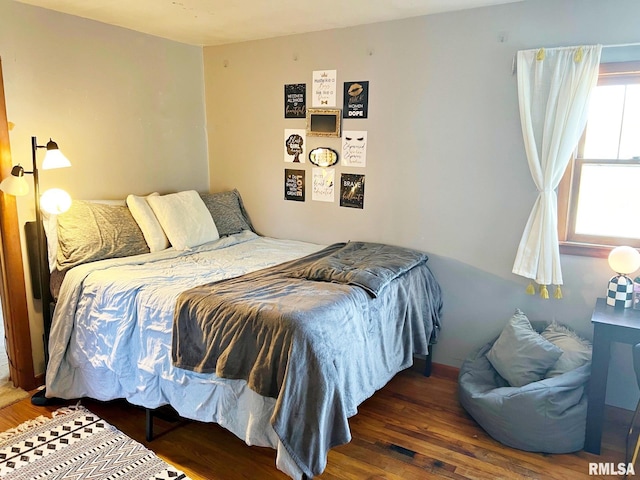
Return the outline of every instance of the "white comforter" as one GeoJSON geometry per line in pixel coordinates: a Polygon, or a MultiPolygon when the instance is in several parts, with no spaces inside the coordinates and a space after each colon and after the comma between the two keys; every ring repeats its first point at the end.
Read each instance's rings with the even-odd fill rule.
{"type": "Polygon", "coordinates": [[[278,467],[295,478],[301,475],[282,447],[269,421],[275,399],[260,396],[248,388],[243,380],[225,380],[210,374],[200,374],[176,368],[171,365],[171,339],[174,308],[178,295],[184,290],[210,282],[237,276],[313,253],[325,246],[301,242],[260,237],[247,231],[202,246],[189,252],[178,252],[172,249],[156,253],[89,263],[74,268],[68,272],[63,282],[53,320],[49,346],[50,354],[46,377],[47,396],[65,398],[89,397],[100,400],[123,398],[134,404],[149,408],[170,404],[184,417],[201,421],[218,423],[251,444],[278,448],[278,467]]]}

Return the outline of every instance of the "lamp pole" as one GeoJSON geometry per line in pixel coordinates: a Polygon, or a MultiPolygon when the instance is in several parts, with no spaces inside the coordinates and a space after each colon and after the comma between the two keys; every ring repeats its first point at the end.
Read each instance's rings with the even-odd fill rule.
{"type": "Polygon", "coordinates": [[[38,145],[36,137],[32,135],[32,171],[34,182],[34,200],[37,244],[37,258],[38,284],[40,288],[40,295],[42,304],[43,326],[43,337],[45,368],[45,374],[49,356],[48,340],[51,327],[50,302],[49,288],[45,268],[48,268],[48,258],[43,226],[42,215],[40,208],[40,197],[39,178],[37,164],[37,149],[47,147],[38,145]]]}
{"type": "MultiPolygon", "coordinates": [[[[60,152],[56,143],[50,139],[46,146],[38,145],[36,137],[32,136],[31,140],[32,154],[32,171],[27,172],[19,165],[14,166],[9,177],[4,178],[0,184],[0,190],[15,196],[27,195],[29,189],[24,178],[25,173],[32,174],[34,183],[35,229],[36,253],[30,256],[31,275],[33,295],[35,299],[41,299],[43,320],[43,338],[45,374],[49,359],[49,336],[51,329],[51,306],[52,298],[49,285],[50,277],[49,265],[41,205],[38,167],[37,166],[37,150],[41,148],[47,148],[47,154],[43,162],[43,169],[63,168],[71,165],[64,155],[60,152]]],[[[56,399],[46,399],[46,391],[42,389],[32,396],[32,404],[43,405],[54,403],[56,399]]],[[[62,198],[66,195],[69,205],[59,204],[52,208],[52,213],[60,213],[66,210],[70,204],[70,197],[64,191],[62,198]]],[[[33,238],[32,229],[27,238],[33,238]]],[[[30,248],[28,252],[33,252],[34,248],[30,248]]],[[[26,224],[31,228],[31,221],[26,224]]]]}

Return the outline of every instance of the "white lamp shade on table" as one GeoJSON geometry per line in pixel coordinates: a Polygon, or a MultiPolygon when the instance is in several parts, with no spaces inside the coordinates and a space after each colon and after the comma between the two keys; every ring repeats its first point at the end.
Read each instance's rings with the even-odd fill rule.
{"type": "Polygon", "coordinates": [[[616,308],[628,308],[632,306],[633,302],[633,281],[627,275],[632,273],[640,268],[640,253],[637,249],[627,246],[621,246],[613,249],[610,253],[608,258],[609,266],[618,274],[610,279],[607,294],[607,304],[616,308]]]}

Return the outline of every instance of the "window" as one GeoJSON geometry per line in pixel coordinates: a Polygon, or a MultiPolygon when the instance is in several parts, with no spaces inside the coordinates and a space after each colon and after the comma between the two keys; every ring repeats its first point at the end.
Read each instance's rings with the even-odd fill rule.
{"type": "Polygon", "coordinates": [[[605,256],[613,245],[628,245],[640,247],[640,62],[601,63],[598,83],[592,95],[587,125],[575,155],[568,167],[558,189],[559,201],[559,231],[562,252],[567,253],[605,256]]]}

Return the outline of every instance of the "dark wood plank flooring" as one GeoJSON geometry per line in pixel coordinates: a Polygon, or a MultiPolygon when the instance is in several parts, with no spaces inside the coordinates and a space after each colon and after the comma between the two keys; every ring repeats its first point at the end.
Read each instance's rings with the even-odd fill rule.
{"type": "MultiPolygon", "coordinates": [[[[576,479],[599,478],[589,474],[589,462],[623,462],[626,430],[630,415],[627,411],[608,408],[604,434],[602,455],[598,456],[583,452],[561,455],[529,453],[505,447],[488,436],[460,406],[457,399],[457,383],[451,372],[437,372],[427,379],[415,368],[399,374],[385,387],[361,405],[358,414],[350,420],[353,440],[348,444],[330,451],[327,470],[318,478],[324,480],[421,480],[435,478],[464,479],[576,479]]],[[[289,478],[275,468],[275,451],[269,448],[251,447],[217,425],[185,421],[155,420],[156,438],[151,442],[145,442],[145,414],[143,410],[119,401],[104,403],[83,399],[82,404],[186,473],[194,480],[238,480],[242,479],[279,480],[289,478]]],[[[35,407],[26,399],[0,410],[0,430],[5,430],[41,414],[47,414],[59,407],[35,407]]]]}

